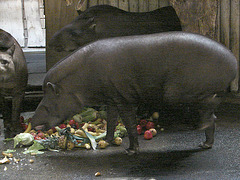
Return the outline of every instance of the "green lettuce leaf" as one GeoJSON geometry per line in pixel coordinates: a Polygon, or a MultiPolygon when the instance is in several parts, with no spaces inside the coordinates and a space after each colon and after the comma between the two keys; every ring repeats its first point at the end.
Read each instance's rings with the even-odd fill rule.
{"type": "Polygon", "coordinates": [[[18,144],[22,145],[26,145],[27,146],[32,144],[34,140],[34,138],[31,134],[27,133],[21,133],[17,135],[14,137],[14,149],[18,144]]]}
{"type": "Polygon", "coordinates": [[[44,152],[38,150],[42,150],[46,148],[38,142],[36,141],[34,141],[34,144],[27,149],[29,150],[24,151],[23,154],[34,153],[39,154],[43,154],[44,152]]]}
{"type": "Polygon", "coordinates": [[[16,152],[16,150],[6,149],[8,150],[2,152],[6,153],[9,153],[16,152]]]}

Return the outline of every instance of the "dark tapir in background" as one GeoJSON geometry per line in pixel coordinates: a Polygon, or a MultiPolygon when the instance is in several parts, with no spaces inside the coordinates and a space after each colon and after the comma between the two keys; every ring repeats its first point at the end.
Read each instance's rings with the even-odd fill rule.
{"type": "Polygon", "coordinates": [[[137,13],[135,12],[127,12],[118,8],[107,5],[97,5],[89,8],[83,12],[73,21],[69,24],[64,27],[54,34],[52,38],[48,44],[50,48],[53,48],[57,51],[72,51],[88,43],[99,39],[112,37],[123,36],[136,35],[149,34],[170,31],[182,31],[180,21],[173,7],[170,6],[161,8],[150,12],[137,13]]]}
{"type": "Polygon", "coordinates": [[[214,110],[217,104],[215,101],[215,94],[226,90],[235,76],[237,71],[237,62],[235,57],[229,50],[219,43],[200,35],[181,32],[167,32],[147,35],[119,37],[96,41],[85,46],[79,49],[69,56],[59,62],[48,71],[43,84],[44,96],[38,107],[32,120],[32,125],[38,129],[47,129],[59,124],[66,119],[81,111],[84,106],[107,105],[107,119],[108,123],[107,130],[107,141],[112,140],[118,114],[120,115],[127,129],[130,141],[130,150],[137,152],[139,148],[137,136],[136,123],[136,115],[137,107],[142,104],[150,105],[187,103],[199,111],[201,127],[205,129],[206,135],[206,140],[202,145],[203,148],[211,148],[214,140],[215,119],[214,110]]]}
{"type": "Polygon", "coordinates": [[[23,52],[20,46],[16,40],[8,33],[0,28],[0,96],[2,104],[1,108],[3,112],[4,123],[5,133],[5,137],[9,137],[13,136],[22,131],[19,120],[20,116],[21,104],[24,96],[26,85],[27,87],[28,75],[27,66],[23,52]],[[8,114],[8,107],[5,106],[4,99],[7,96],[12,96],[12,104],[11,115],[8,114]]]}

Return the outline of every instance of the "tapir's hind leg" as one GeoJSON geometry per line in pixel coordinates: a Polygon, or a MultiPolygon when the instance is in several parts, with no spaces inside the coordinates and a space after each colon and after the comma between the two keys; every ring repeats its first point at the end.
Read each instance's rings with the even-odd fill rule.
{"type": "Polygon", "coordinates": [[[206,141],[199,145],[203,148],[206,149],[211,148],[214,142],[215,123],[216,117],[214,114],[214,111],[219,103],[220,103],[216,98],[215,100],[215,96],[214,96],[207,98],[203,101],[200,104],[199,112],[200,116],[200,130],[205,130],[206,140],[206,141]]]}
{"type": "MultiPolygon", "coordinates": [[[[205,131],[206,141],[201,143],[202,144],[198,145],[204,149],[207,149],[212,148],[214,141],[215,124],[215,122],[216,117],[213,113],[209,116],[211,116],[208,120],[207,118],[208,124],[209,125],[205,127],[205,131]]],[[[205,121],[204,118],[203,120],[205,121]]],[[[202,116],[201,118],[203,118],[202,116]]]]}
{"type": "Polygon", "coordinates": [[[201,98],[202,100],[198,99],[194,99],[194,97],[199,97],[196,95],[189,95],[185,89],[184,87],[178,85],[177,82],[171,83],[173,82],[169,82],[165,84],[165,89],[164,100],[169,103],[173,104],[177,102],[188,103],[192,104],[199,112],[200,118],[200,124],[199,126],[200,130],[205,130],[206,140],[207,141],[203,142],[200,146],[206,149],[211,148],[214,142],[215,122],[216,116],[214,115],[214,111],[219,103],[221,103],[214,97],[217,95],[211,95],[205,96],[201,98]]]}

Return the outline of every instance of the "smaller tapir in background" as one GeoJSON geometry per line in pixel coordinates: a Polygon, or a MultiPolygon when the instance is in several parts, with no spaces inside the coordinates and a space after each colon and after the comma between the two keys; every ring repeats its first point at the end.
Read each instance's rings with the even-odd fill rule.
{"type": "Polygon", "coordinates": [[[13,36],[0,28],[0,97],[2,102],[2,106],[1,108],[3,112],[4,123],[5,133],[5,137],[11,137],[18,133],[22,131],[20,124],[19,118],[20,118],[21,105],[24,95],[27,84],[28,78],[28,74],[26,62],[23,52],[20,46],[13,36]],[[11,117],[9,117],[7,109],[10,108],[5,106],[4,99],[7,96],[12,96],[12,102],[11,117]]]}
{"type": "Polygon", "coordinates": [[[182,30],[180,21],[173,7],[169,6],[157,9],[153,11],[140,13],[136,12],[128,12],[109,5],[98,5],[89,8],[83,12],[80,12],[78,17],[73,21],[69,24],[65,26],[54,34],[52,38],[48,43],[49,47],[54,49],[59,52],[64,51],[73,51],[86,44],[96,40],[105,38],[121,36],[137,35],[157,33],[169,31],[180,31],[182,30]]]}

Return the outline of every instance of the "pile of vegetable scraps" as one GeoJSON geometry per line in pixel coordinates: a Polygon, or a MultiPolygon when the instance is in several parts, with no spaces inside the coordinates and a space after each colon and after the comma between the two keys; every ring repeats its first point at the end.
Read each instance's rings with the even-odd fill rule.
{"type": "MultiPolygon", "coordinates": [[[[40,150],[48,150],[57,152],[62,149],[72,150],[74,148],[83,148],[87,149],[106,148],[109,144],[103,140],[106,135],[107,126],[106,115],[106,111],[102,110],[98,111],[93,108],[85,108],[78,114],[74,115],[71,119],[67,120],[63,123],[58,126],[52,128],[45,132],[32,130],[31,123],[31,118],[28,119],[20,118],[22,125],[25,130],[24,132],[19,134],[13,138],[14,142],[14,148],[25,146],[31,146],[22,153],[26,154],[32,154],[30,155],[43,154],[44,152],[40,150]]],[[[153,138],[157,133],[154,122],[156,120],[159,118],[159,114],[156,111],[148,120],[144,119],[138,119],[138,124],[136,128],[139,135],[143,134],[144,139],[149,140],[153,138]]],[[[114,137],[114,143],[121,146],[123,137],[127,136],[127,131],[125,127],[122,123],[121,119],[119,119],[115,130],[114,137]]],[[[4,159],[3,161],[9,162],[4,159]]],[[[163,128],[160,129],[163,131],[163,128]]]]}
{"type": "MultiPolygon", "coordinates": [[[[106,136],[107,121],[106,120],[106,111],[98,111],[93,108],[85,108],[78,114],[74,115],[71,119],[67,120],[63,123],[58,126],[52,128],[45,132],[32,130],[31,123],[31,118],[27,119],[21,118],[23,127],[25,127],[25,131],[19,134],[13,138],[14,142],[14,148],[25,146],[30,146],[27,150],[22,153],[27,154],[40,154],[44,153],[42,150],[58,151],[62,149],[72,150],[74,148],[84,148],[88,149],[105,148],[109,144],[102,139],[106,136]]],[[[119,119],[115,132],[114,137],[114,143],[119,146],[122,142],[122,138],[127,135],[127,131],[125,127],[121,122],[119,119]]]]}

